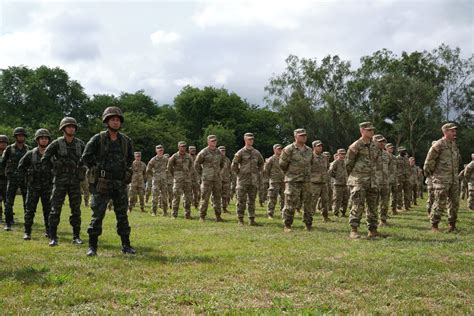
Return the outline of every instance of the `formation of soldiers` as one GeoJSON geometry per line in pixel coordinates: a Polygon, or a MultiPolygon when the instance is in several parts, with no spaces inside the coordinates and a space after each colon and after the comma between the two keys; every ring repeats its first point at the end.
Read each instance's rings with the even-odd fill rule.
{"type": "Polygon", "coordinates": [[[91,193],[92,219],[87,231],[89,236],[88,256],[96,255],[106,209],[112,205],[117,218],[117,232],[121,237],[123,253],[135,254],[130,244],[130,229],[128,215],[139,201],[141,211],[145,213],[145,205],[152,196],[151,216],[156,216],[160,207],[163,216],[177,218],[182,198],[185,219],[191,219],[191,207],[198,209],[200,222],[206,221],[210,199],[217,223],[223,221],[222,214],[228,212],[229,202],[235,193],[237,222],[242,227],[247,211],[248,225],[257,226],[255,208],[257,194],[261,205],[267,201],[267,217],[273,219],[278,205],[285,232],[291,232],[296,211],[301,212],[306,230],[311,231],[316,210],[320,212],[323,222],[331,222],[330,215],[346,217],[349,212],[350,238],[360,238],[359,228],[362,216],[365,211],[369,239],[383,236],[377,229],[386,225],[390,208],[393,215],[410,209],[422,195],[425,176],[428,194],[427,208],[432,231],[437,232],[443,211],[448,208],[448,231],[455,231],[459,204],[461,179],[467,192],[469,209],[474,210],[474,153],[470,163],[459,173],[460,155],[456,143],[457,126],[450,122],[442,126],[443,138],[433,142],[422,169],[416,165],[414,157],[409,157],[406,148],[398,147],[398,156],[394,155],[395,146],[379,134],[375,135],[375,129],[370,121],[359,124],[361,137],[346,149],[338,149],[332,162],[330,153],[323,151],[323,142],[314,140],[308,147],[306,131],[302,128],[294,130],[294,142],[285,147],[278,143],[273,146],[273,155],[265,160],[254,146],[254,136],[251,132],[244,135],[244,147],[237,151],[232,160],[226,157],[226,148],[219,145],[216,135],[207,135],[207,146],[198,153],[195,146],[189,146],[183,141],[178,142],[176,152],[169,158],[162,144],[155,147],[156,154],[146,165],[141,159],[141,153],[133,151],[132,141],[119,131],[124,120],[122,112],[118,107],[107,107],[102,118],[107,129],[92,137],[86,145],[75,136],[78,126],[74,118],[66,117],[60,122],[59,129],[64,135],[53,141],[48,130],[40,128],[35,134],[36,147],[30,150],[25,143],[26,131],[20,127],[15,129],[13,135],[16,141],[8,146],[8,136],[0,135],[0,197],[5,203],[5,231],[11,230],[14,223],[13,205],[17,189],[21,191],[25,208],[24,239],[30,241],[37,204],[41,198],[45,231],[50,246],[58,246],[57,229],[66,195],[68,195],[71,212],[69,220],[72,227],[74,244],[81,244],[81,190],[87,207],[91,193]]]}

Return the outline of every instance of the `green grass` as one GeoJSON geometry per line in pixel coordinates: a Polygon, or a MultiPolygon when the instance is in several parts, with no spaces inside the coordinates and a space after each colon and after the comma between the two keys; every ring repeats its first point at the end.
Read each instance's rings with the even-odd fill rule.
{"type": "MultiPolygon", "coordinates": [[[[196,220],[184,220],[182,210],[177,220],[136,212],[131,213],[132,245],[139,251],[137,256],[125,256],[120,253],[120,240],[115,231],[115,216],[109,211],[104,222],[104,232],[99,241],[98,257],[92,258],[85,257],[87,245],[75,246],[70,243],[72,236],[68,221],[69,211],[67,205],[63,210],[59,231],[60,245],[55,248],[48,247],[48,242],[42,235],[42,217],[37,212],[32,241],[23,241],[23,213],[19,206],[19,197],[15,208],[17,223],[12,232],[0,232],[0,303],[2,313],[152,313],[173,314],[214,313],[297,313],[306,314],[367,313],[474,314],[474,212],[467,210],[463,200],[459,215],[459,234],[446,234],[446,215],[441,226],[443,233],[431,234],[423,205],[389,219],[392,225],[380,230],[389,234],[389,238],[378,240],[349,240],[348,218],[337,218],[334,223],[323,224],[320,216],[315,217],[315,231],[304,232],[300,214],[296,217],[293,233],[283,233],[281,220],[266,220],[264,209],[258,208],[259,227],[237,227],[235,215],[224,215],[225,223],[215,223],[211,214],[208,222],[200,223],[196,220]]],[[[86,228],[90,219],[90,210],[83,208],[83,239],[87,239],[86,228]]],[[[367,232],[364,225],[360,231],[367,232]]]]}

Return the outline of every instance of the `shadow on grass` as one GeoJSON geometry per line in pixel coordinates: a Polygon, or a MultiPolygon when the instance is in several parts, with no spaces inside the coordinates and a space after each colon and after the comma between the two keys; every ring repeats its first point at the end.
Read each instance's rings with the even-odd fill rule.
{"type": "Polygon", "coordinates": [[[26,284],[45,284],[46,282],[45,276],[49,272],[49,268],[43,267],[38,269],[30,266],[24,267],[13,270],[0,271],[0,281],[11,278],[19,282],[26,284]]]}

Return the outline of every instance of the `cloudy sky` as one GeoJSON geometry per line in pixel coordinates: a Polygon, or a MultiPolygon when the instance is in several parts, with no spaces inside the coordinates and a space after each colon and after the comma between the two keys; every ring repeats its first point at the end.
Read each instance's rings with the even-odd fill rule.
{"type": "Polygon", "coordinates": [[[0,68],[21,64],[33,67],[44,65],[63,68],[84,86],[88,94],[132,92],[142,89],[161,104],[171,103],[182,87],[188,84],[200,87],[208,85],[228,88],[254,104],[262,104],[264,88],[272,74],[281,72],[284,68],[284,60],[289,54],[320,59],[329,54],[336,54],[358,66],[360,56],[368,55],[382,48],[387,48],[398,54],[402,51],[431,50],[444,42],[452,47],[460,47],[465,57],[474,53],[474,0],[351,1],[260,0],[198,1],[65,1],[38,1],[0,0],[0,68]]]}

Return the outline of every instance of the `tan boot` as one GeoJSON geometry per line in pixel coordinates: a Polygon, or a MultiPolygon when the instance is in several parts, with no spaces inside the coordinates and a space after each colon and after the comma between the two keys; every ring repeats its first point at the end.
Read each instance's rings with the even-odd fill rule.
{"type": "Polygon", "coordinates": [[[284,230],[285,233],[291,233],[292,231],[291,226],[287,225],[285,225],[284,230]]]}
{"type": "Polygon", "coordinates": [[[356,227],[352,227],[350,235],[351,240],[352,239],[357,239],[361,238],[360,234],[358,232],[358,228],[356,227]]]}
{"type": "Polygon", "coordinates": [[[370,238],[374,238],[381,237],[377,230],[375,229],[371,230],[369,230],[367,237],[370,238]]]}
{"type": "Polygon", "coordinates": [[[216,222],[223,222],[223,220],[220,214],[216,215],[216,222]]]}
{"type": "Polygon", "coordinates": [[[448,231],[446,232],[450,233],[452,232],[456,232],[458,231],[456,227],[455,223],[449,223],[448,226],[448,231]]]}
{"type": "Polygon", "coordinates": [[[432,224],[431,231],[435,233],[441,232],[440,231],[438,227],[438,224],[436,223],[437,224],[432,224]]]}
{"type": "Polygon", "coordinates": [[[238,218],[238,226],[244,226],[244,223],[243,218],[238,218]]]}
{"type": "Polygon", "coordinates": [[[250,218],[249,221],[249,225],[252,226],[258,226],[257,223],[256,223],[254,218],[250,218]]]}

